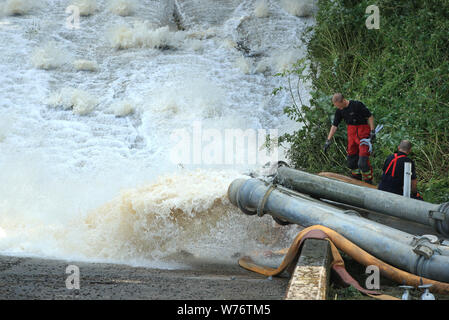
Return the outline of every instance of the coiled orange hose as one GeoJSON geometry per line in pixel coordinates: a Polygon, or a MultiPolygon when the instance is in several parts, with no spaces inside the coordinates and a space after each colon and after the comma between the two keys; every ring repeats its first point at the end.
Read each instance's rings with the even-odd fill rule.
{"type": "MultiPolygon", "coordinates": [[[[366,266],[373,265],[377,266],[382,275],[400,284],[404,284],[416,287],[422,284],[430,284],[434,285],[429,289],[434,293],[445,294],[449,294],[449,283],[446,283],[424,278],[418,276],[394,267],[378,259],[362,249],[338,233],[331,229],[320,225],[314,225],[303,230],[296,236],[292,244],[288,250],[282,262],[278,268],[272,268],[255,264],[249,257],[244,257],[239,260],[239,265],[246,269],[268,276],[274,276],[280,274],[290,266],[294,262],[301,245],[302,238],[308,233],[314,230],[320,230],[326,234],[326,239],[331,243],[332,254],[334,259],[332,265],[344,266],[343,260],[338,252],[337,248],[341,250],[350,256],[359,263],[366,266]]],[[[388,298],[389,296],[380,297],[369,294],[371,296],[382,299],[388,298]]]]}

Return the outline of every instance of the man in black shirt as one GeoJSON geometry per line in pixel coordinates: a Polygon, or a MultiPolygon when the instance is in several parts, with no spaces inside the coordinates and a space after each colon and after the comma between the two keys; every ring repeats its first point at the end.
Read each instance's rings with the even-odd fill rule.
{"type": "Polygon", "coordinates": [[[381,190],[394,193],[399,195],[403,195],[404,173],[405,162],[411,162],[412,166],[411,187],[411,198],[417,198],[417,179],[414,162],[408,156],[411,150],[412,146],[410,142],[406,140],[402,140],[398,147],[398,152],[389,156],[386,160],[383,167],[383,172],[382,179],[378,187],[379,190],[381,190]]]}
{"type": "Polygon", "coordinates": [[[346,100],[340,92],[333,95],[332,102],[337,109],[335,115],[332,126],[329,133],[324,148],[325,153],[331,144],[331,140],[337,130],[339,124],[343,118],[347,125],[347,135],[348,139],[347,154],[347,164],[351,171],[352,176],[357,179],[362,180],[368,183],[372,183],[373,175],[372,168],[369,161],[370,154],[368,145],[360,143],[362,139],[370,139],[372,143],[375,138],[374,117],[368,109],[362,102],[354,100],[346,100]]]}

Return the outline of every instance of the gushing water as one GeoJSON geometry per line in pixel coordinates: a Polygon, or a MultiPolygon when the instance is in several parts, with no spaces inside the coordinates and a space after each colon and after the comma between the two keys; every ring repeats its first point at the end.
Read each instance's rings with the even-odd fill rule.
{"type": "Polygon", "coordinates": [[[304,54],[304,47],[300,40],[302,31],[313,22],[312,18],[298,18],[309,4],[296,1],[234,0],[48,0],[44,1],[4,0],[0,2],[0,31],[2,59],[0,66],[0,223],[0,253],[4,254],[115,262],[150,266],[173,267],[182,262],[182,251],[192,256],[215,261],[234,262],[237,255],[259,249],[276,248],[286,244],[296,229],[275,228],[269,216],[258,218],[244,216],[226,198],[227,189],[232,180],[259,168],[252,164],[237,165],[170,162],[169,154],[176,143],[169,138],[175,129],[190,128],[199,121],[204,129],[278,129],[280,134],[294,129],[296,124],[283,115],[282,109],[291,102],[287,92],[274,96],[270,92],[285,82],[274,74],[287,68],[304,54]],[[72,5],[78,6],[80,15],[78,28],[73,27],[74,20],[65,9],[72,5]]]}

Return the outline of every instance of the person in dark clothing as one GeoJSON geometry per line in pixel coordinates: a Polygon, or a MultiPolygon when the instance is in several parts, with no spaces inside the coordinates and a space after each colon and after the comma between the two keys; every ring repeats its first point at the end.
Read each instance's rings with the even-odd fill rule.
{"type": "Polygon", "coordinates": [[[383,173],[381,181],[377,189],[401,195],[403,195],[404,176],[404,172],[405,162],[411,162],[412,166],[411,185],[411,197],[417,199],[422,199],[420,195],[417,192],[417,179],[414,161],[409,158],[408,157],[412,147],[412,144],[406,140],[402,140],[398,147],[398,152],[391,155],[387,158],[384,164],[383,169],[383,173]]]}
{"type": "Polygon", "coordinates": [[[341,120],[345,120],[347,127],[348,146],[347,147],[347,165],[351,170],[352,177],[366,182],[372,184],[373,172],[369,159],[370,154],[368,145],[364,144],[361,145],[361,140],[369,138],[373,142],[375,138],[374,117],[368,109],[362,102],[354,100],[346,100],[341,93],[335,93],[331,101],[337,109],[335,115],[331,128],[324,146],[325,153],[331,144],[331,140],[337,130],[341,120]]]}

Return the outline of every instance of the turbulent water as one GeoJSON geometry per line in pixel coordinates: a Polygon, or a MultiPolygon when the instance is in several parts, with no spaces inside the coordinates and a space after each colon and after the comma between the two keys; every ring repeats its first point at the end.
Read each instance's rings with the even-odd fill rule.
{"type": "Polygon", "coordinates": [[[226,192],[230,182],[247,172],[259,168],[259,163],[192,162],[173,161],[173,150],[179,143],[171,138],[177,129],[192,133],[195,125],[219,134],[228,129],[292,131],[296,125],[284,116],[282,110],[291,100],[287,92],[272,96],[273,88],[286,84],[284,80],[273,75],[289,66],[304,54],[301,33],[313,23],[311,3],[303,0],[131,0],[68,0],[0,0],[0,254],[33,256],[91,261],[103,261],[170,268],[182,262],[185,256],[212,260],[235,261],[236,256],[256,250],[281,247],[294,234],[294,229],[275,228],[269,216],[258,218],[245,216],[227,200],[226,192]],[[74,8],[79,9],[79,25],[76,20],[74,8]]]}

